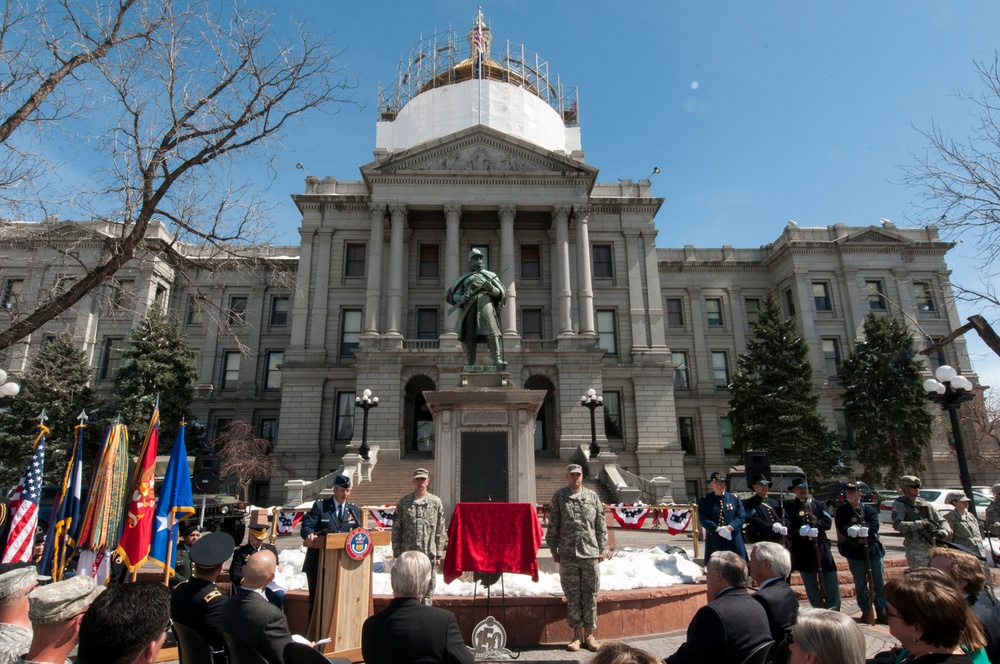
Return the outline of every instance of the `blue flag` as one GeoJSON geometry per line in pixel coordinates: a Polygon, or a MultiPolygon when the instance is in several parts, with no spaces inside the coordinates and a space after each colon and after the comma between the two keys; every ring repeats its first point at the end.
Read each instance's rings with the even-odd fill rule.
{"type": "Polygon", "coordinates": [[[76,444],[68,461],[56,506],[53,511],[39,568],[41,574],[52,576],[55,581],[62,580],[63,571],[76,545],[82,525],[81,513],[82,481],[83,470],[82,459],[82,447],[84,432],[86,425],[81,422],[76,428],[76,444]]]}
{"type": "Polygon", "coordinates": [[[181,520],[194,514],[193,498],[185,442],[185,425],[182,421],[171,455],[165,475],[161,484],[159,497],[155,513],[155,522],[149,560],[168,569],[168,577],[173,575],[178,528],[177,523],[181,520]],[[168,555],[171,562],[167,565],[168,555]]]}

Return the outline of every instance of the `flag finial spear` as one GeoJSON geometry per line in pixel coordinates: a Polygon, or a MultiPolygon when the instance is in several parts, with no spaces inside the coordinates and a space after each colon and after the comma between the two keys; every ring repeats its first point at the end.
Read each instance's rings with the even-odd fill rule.
{"type": "Polygon", "coordinates": [[[44,425],[44,422],[48,420],[49,419],[46,413],[44,407],[43,409],[36,419],[38,419],[39,423],[39,425],[44,425]]]}
{"type": "Polygon", "coordinates": [[[81,410],[81,412],[77,417],[76,419],[78,419],[81,425],[85,424],[85,423],[89,418],[85,410],[81,410]]]}

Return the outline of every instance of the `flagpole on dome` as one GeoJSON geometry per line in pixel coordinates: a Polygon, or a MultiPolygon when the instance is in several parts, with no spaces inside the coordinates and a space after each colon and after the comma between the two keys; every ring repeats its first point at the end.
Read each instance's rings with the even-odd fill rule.
{"type": "Polygon", "coordinates": [[[478,112],[479,116],[479,124],[482,124],[482,114],[483,106],[482,89],[483,69],[485,57],[485,43],[483,33],[483,23],[481,7],[480,5],[477,10],[476,25],[474,38],[475,56],[475,62],[474,66],[476,76],[479,80],[479,108],[478,112]]]}

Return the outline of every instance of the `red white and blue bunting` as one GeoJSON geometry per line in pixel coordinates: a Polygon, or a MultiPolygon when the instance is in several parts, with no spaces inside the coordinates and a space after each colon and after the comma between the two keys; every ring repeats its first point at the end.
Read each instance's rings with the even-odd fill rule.
{"type": "Polygon", "coordinates": [[[382,507],[372,507],[369,512],[376,526],[380,528],[392,528],[395,511],[395,506],[389,505],[382,507]]]}
{"type": "Polygon", "coordinates": [[[616,504],[608,505],[614,518],[623,529],[640,529],[650,511],[649,508],[641,503],[631,504],[616,504]]]}

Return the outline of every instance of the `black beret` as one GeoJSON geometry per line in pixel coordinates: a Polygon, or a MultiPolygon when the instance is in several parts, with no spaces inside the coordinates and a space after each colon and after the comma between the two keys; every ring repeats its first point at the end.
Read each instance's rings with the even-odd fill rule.
{"type": "Polygon", "coordinates": [[[190,552],[190,558],[196,564],[203,567],[213,567],[223,564],[232,555],[236,545],[232,536],[227,533],[219,531],[210,533],[202,537],[192,545],[190,552]]]}

